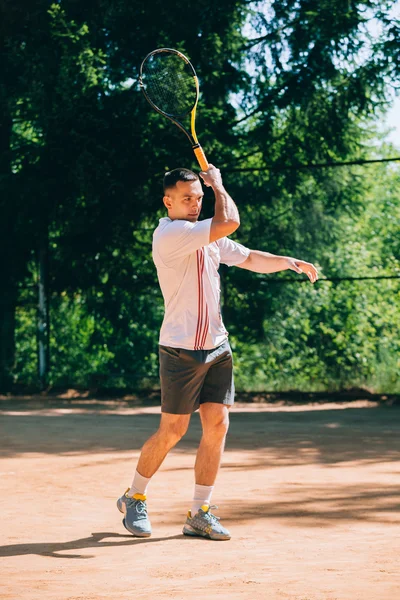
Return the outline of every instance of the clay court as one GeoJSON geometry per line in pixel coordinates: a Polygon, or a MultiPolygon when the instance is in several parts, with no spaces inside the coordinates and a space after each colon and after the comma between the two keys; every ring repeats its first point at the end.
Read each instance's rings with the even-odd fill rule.
{"type": "Polygon", "coordinates": [[[1,404],[1,570],[0,599],[5,600],[96,600],[122,598],[157,599],[380,600],[400,599],[400,424],[398,407],[367,401],[289,405],[283,402],[260,405],[237,404],[231,415],[231,425],[225,456],[213,498],[218,514],[232,533],[232,541],[217,542],[182,537],[181,531],[192,494],[193,480],[192,467],[200,434],[198,415],[193,416],[188,434],[169,455],[149,488],[149,507],[154,533],[150,539],[135,539],[126,532],[115,504],[117,497],[129,486],[142,443],[158,427],[159,409],[155,406],[140,407],[129,401],[58,398],[2,399],[1,404]]]}

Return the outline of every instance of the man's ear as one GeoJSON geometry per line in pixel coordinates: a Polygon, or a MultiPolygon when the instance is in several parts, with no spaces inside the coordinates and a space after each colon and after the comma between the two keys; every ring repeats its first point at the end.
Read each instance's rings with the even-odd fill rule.
{"type": "Polygon", "coordinates": [[[166,195],[163,198],[163,202],[166,208],[169,210],[172,208],[172,201],[170,197],[166,195]]]}

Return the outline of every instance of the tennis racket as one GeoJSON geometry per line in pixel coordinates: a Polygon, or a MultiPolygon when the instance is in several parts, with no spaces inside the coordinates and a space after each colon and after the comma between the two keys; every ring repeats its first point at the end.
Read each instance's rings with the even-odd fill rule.
{"type": "Polygon", "coordinates": [[[177,50],[166,48],[160,48],[149,53],[144,59],[140,67],[139,83],[147,100],[155,110],[169,119],[185,133],[189,140],[197,160],[202,170],[205,171],[210,167],[203,150],[198,141],[195,129],[196,110],[199,97],[199,85],[196,73],[188,58],[177,50]],[[190,131],[182,124],[181,120],[190,115],[190,131]]]}

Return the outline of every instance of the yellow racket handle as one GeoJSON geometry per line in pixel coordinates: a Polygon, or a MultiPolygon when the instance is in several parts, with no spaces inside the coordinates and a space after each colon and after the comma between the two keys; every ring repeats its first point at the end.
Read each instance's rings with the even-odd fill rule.
{"type": "Polygon", "coordinates": [[[194,153],[202,171],[207,171],[209,167],[209,164],[202,148],[199,144],[196,144],[193,148],[194,153]]]}

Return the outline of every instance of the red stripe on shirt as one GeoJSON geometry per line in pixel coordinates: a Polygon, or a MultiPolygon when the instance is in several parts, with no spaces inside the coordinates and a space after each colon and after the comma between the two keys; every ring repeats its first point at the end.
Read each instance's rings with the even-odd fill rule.
{"type": "Polygon", "coordinates": [[[204,248],[202,248],[196,252],[197,260],[198,284],[198,318],[194,346],[194,350],[198,350],[203,349],[205,343],[209,325],[209,320],[208,307],[204,297],[203,276],[205,264],[205,253],[204,248]],[[205,305],[205,310],[204,327],[203,324],[204,303],[205,305]]]}
{"type": "Polygon", "coordinates": [[[209,320],[208,307],[206,303],[206,309],[205,324],[202,336],[200,347],[200,349],[203,349],[204,347],[208,331],[209,324],[209,320]]]}
{"type": "MultiPolygon", "coordinates": [[[[204,327],[199,335],[198,345],[198,349],[202,350],[204,347],[209,325],[209,319],[208,306],[204,298],[205,310],[204,327]]],[[[203,276],[204,268],[204,263],[205,253],[203,248],[203,254],[202,252],[203,259],[202,270],[202,274],[203,276]]],[[[203,292],[204,294],[204,289],[203,292]]]]}
{"type": "MultiPolygon", "coordinates": [[[[205,262],[205,255],[204,248],[201,248],[200,262],[201,274],[201,315],[203,320],[204,306],[204,304],[206,304],[204,296],[204,288],[203,277],[205,262]]],[[[202,329],[203,323],[202,319],[201,322],[200,326],[197,347],[198,345],[197,349],[201,349],[202,329]]],[[[206,307],[207,309],[207,304],[206,307]]]]}
{"type": "Polygon", "coordinates": [[[197,265],[198,287],[198,317],[196,333],[194,345],[194,349],[196,349],[199,332],[201,325],[201,282],[200,259],[200,250],[197,250],[196,255],[197,261],[197,265]]]}
{"type": "Polygon", "coordinates": [[[204,301],[203,282],[204,260],[204,249],[202,248],[197,251],[197,258],[198,280],[198,318],[196,334],[194,346],[195,350],[199,349],[200,341],[201,334],[203,325],[203,307],[204,301]]]}

